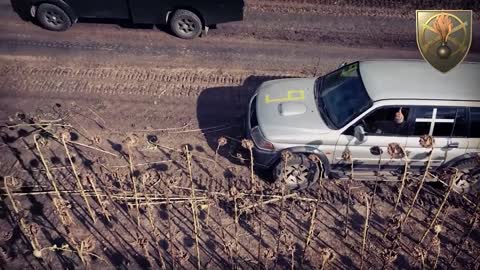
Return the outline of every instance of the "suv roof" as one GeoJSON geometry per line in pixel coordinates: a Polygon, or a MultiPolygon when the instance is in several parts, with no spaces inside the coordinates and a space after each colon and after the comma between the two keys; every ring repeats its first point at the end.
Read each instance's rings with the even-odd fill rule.
{"type": "Polygon", "coordinates": [[[360,72],[364,84],[371,99],[375,101],[390,99],[450,100],[455,101],[480,101],[480,63],[463,63],[447,73],[442,73],[432,67],[426,61],[410,60],[380,60],[378,61],[360,61],[360,72]]]}

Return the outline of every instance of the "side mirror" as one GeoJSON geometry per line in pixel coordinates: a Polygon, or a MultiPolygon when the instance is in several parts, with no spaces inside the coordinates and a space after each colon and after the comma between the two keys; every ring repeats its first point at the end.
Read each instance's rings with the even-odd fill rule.
{"type": "Polygon", "coordinates": [[[342,62],[344,63],[340,64],[338,68],[341,68],[347,65],[349,63],[345,62],[342,62]]]}
{"type": "Polygon", "coordinates": [[[358,141],[363,142],[364,142],[365,138],[365,134],[366,134],[364,129],[363,126],[359,125],[354,127],[354,136],[358,141]]]}

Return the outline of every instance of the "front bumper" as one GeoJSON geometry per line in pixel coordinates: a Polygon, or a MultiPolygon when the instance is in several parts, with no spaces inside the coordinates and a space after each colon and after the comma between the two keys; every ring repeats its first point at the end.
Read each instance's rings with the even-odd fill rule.
{"type": "MultiPolygon", "coordinates": [[[[255,145],[252,151],[253,156],[254,160],[254,166],[260,169],[269,169],[275,164],[278,159],[280,155],[278,151],[268,151],[260,149],[255,145]]],[[[250,133],[250,129],[248,125],[245,125],[246,129],[245,131],[246,133],[246,138],[253,141],[253,140],[250,133]]]]}
{"type": "MultiPolygon", "coordinates": [[[[278,151],[269,151],[263,150],[259,148],[254,144],[254,148],[252,150],[254,161],[254,166],[260,169],[269,169],[275,164],[278,159],[280,155],[278,151]]],[[[256,112],[255,108],[256,104],[256,96],[253,96],[249,104],[247,115],[245,118],[244,126],[245,132],[245,137],[253,142],[254,142],[251,135],[252,123],[257,126],[256,116],[256,112]],[[251,109],[253,105],[253,110],[251,109]]]]}

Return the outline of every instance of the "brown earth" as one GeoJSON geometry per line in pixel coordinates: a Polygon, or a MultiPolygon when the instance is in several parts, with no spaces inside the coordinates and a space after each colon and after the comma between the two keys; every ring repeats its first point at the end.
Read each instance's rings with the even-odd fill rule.
{"type": "MultiPolygon", "coordinates": [[[[376,58],[420,58],[415,41],[414,8],[470,8],[478,11],[478,2],[401,1],[249,1],[245,21],[221,25],[207,37],[185,42],[150,26],[135,26],[125,22],[96,21],[79,23],[65,33],[49,32],[21,19],[11,8],[9,1],[0,0],[0,134],[1,218],[0,267],[5,269],[44,268],[93,268],[161,268],[163,259],[165,268],[197,269],[198,257],[202,268],[211,269],[268,267],[273,268],[290,268],[292,250],[295,268],[321,268],[323,261],[321,255],[332,251],[333,257],[326,264],[329,269],[354,269],[360,267],[366,208],[363,196],[369,195],[373,204],[365,250],[364,268],[382,269],[388,250],[397,255],[390,268],[420,268],[421,262],[414,248],[442,201],[445,190],[426,186],[421,192],[412,215],[403,228],[397,248],[391,234],[382,235],[396,224],[388,222],[396,214],[405,214],[418,187],[414,176],[409,180],[398,211],[394,211],[399,183],[361,183],[352,181],[324,182],[319,193],[311,192],[280,200],[281,188],[271,184],[262,176],[257,178],[265,193],[250,190],[249,155],[237,147],[242,136],[241,122],[249,96],[262,81],[276,78],[321,75],[346,61],[376,58]],[[199,221],[199,257],[197,255],[192,208],[192,183],[196,190],[194,202],[199,221]],[[74,167],[77,171],[96,219],[94,224],[76,181],[74,167]],[[56,210],[54,201],[59,195],[55,193],[52,179],[71,208],[56,210]],[[235,207],[240,208],[276,198],[273,202],[240,213],[236,223],[235,207]],[[43,248],[42,258],[36,258],[29,240],[34,235],[38,240],[37,248],[43,248]],[[73,155],[73,167],[60,140],[63,133],[67,136],[69,152],[73,155]],[[192,182],[184,149],[186,144],[192,153],[192,182]],[[225,135],[229,144],[220,148],[216,159],[217,139],[225,135]],[[73,220],[72,224],[62,225],[60,216],[68,212],[73,220]],[[312,227],[312,238],[305,253],[307,234],[312,227]],[[14,205],[7,195],[7,188],[13,192],[14,205]],[[141,205],[137,212],[135,192],[141,205]],[[53,176],[47,177],[45,163],[53,176]],[[318,197],[321,204],[310,205],[318,197]],[[95,194],[94,185],[100,195],[100,201],[95,194]],[[34,136],[38,136],[39,144],[35,145],[34,136]],[[243,162],[235,156],[242,153],[243,162]],[[82,243],[88,247],[79,252],[82,243]],[[112,216],[107,220],[105,212],[112,216]]],[[[426,267],[432,268],[439,249],[437,266],[443,269],[454,263],[458,269],[478,269],[480,244],[476,205],[452,193],[437,222],[444,226],[436,242],[431,231],[422,245],[426,267]]],[[[475,31],[469,61],[479,61],[479,32],[475,31]]],[[[480,29],[477,19],[473,29],[480,29]]]]}

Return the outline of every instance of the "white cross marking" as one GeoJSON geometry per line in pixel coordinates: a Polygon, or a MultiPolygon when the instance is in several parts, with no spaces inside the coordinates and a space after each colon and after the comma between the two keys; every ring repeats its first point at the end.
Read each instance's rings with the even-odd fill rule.
{"type": "Polygon", "coordinates": [[[416,118],[416,122],[427,122],[431,123],[429,133],[429,135],[432,135],[433,133],[435,123],[454,123],[454,119],[438,119],[436,118],[437,114],[437,108],[434,108],[432,114],[432,118],[416,118]]]}

